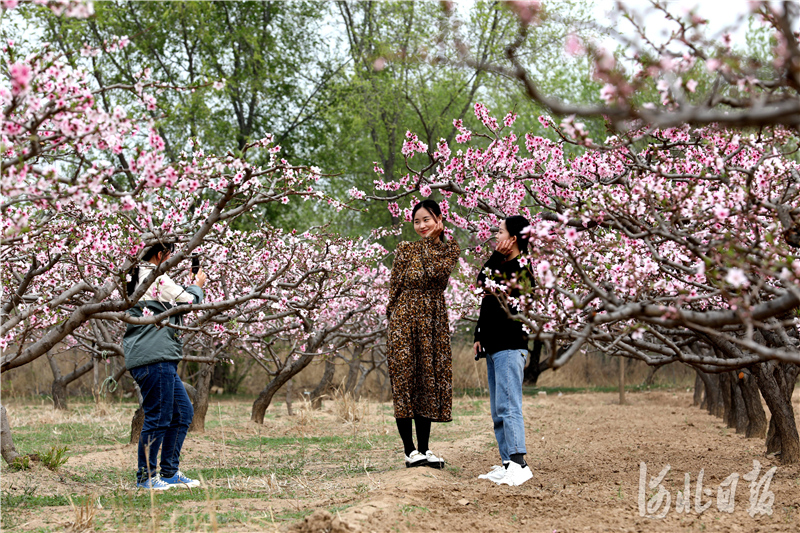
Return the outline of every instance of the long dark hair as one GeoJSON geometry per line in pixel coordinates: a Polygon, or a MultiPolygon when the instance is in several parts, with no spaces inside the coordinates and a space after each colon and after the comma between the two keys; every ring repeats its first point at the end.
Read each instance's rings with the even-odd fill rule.
{"type": "Polygon", "coordinates": [[[530,226],[530,222],[524,217],[520,215],[505,218],[506,229],[510,236],[517,238],[517,244],[522,254],[526,254],[528,251],[528,236],[521,232],[527,227],[530,226]]]}
{"type": "MultiPolygon", "coordinates": [[[[160,253],[165,251],[172,253],[175,245],[172,243],[157,243],[147,250],[143,256],[141,261],[148,261],[160,253]]],[[[126,287],[128,296],[131,296],[136,289],[138,284],[139,272],[139,267],[138,264],[133,269],[129,271],[130,277],[126,287]]]]}
{"type": "MultiPolygon", "coordinates": [[[[413,222],[414,217],[416,213],[419,209],[424,208],[435,216],[439,218],[442,214],[441,209],[438,203],[431,199],[426,199],[419,202],[413,207],[411,217],[413,222]]],[[[443,231],[439,236],[442,242],[446,241],[445,240],[445,235],[443,231]]]]}

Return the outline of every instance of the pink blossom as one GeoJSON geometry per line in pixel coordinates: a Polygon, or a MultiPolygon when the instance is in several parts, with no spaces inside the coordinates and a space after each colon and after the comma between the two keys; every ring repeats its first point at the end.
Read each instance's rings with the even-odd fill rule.
{"type": "Polygon", "coordinates": [[[749,285],[749,281],[743,270],[739,268],[734,267],[729,270],[724,280],[731,285],[736,288],[743,287],[741,286],[748,287],[749,285]]]}
{"type": "Polygon", "coordinates": [[[32,73],[32,70],[28,64],[18,62],[13,64],[9,68],[9,73],[12,83],[12,94],[18,95],[29,90],[32,73]]]}
{"type": "Polygon", "coordinates": [[[608,83],[603,86],[600,92],[600,98],[608,104],[612,103],[616,100],[617,96],[617,88],[614,84],[608,83]]]}
{"type": "Polygon", "coordinates": [[[584,49],[580,38],[574,33],[567,34],[567,37],[565,43],[565,49],[566,53],[573,56],[578,54],[583,53],[584,49]]]}
{"type": "Polygon", "coordinates": [[[506,3],[512,11],[516,13],[522,23],[529,24],[534,21],[541,9],[541,0],[510,0],[506,3]]]}

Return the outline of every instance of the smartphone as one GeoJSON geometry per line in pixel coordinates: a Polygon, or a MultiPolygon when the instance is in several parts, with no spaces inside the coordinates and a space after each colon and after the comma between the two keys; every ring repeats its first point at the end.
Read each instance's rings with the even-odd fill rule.
{"type": "Polygon", "coordinates": [[[191,258],[192,264],[191,268],[192,274],[197,275],[200,269],[200,265],[199,254],[192,254],[191,258]]]}

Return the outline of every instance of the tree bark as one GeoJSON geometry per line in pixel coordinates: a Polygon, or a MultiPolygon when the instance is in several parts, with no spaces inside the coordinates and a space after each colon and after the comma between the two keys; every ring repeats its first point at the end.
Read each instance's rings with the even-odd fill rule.
{"type": "Polygon", "coordinates": [[[694,388],[693,401],[693,405],[702,407],[704,395],[704,386],[703,381],[700,376],[698,371],[695,368],[696,375],[694,388]]]}
{"type": "Polygon", "coordinates": [[[65,376],[61,372],[57,362],[54,356],[48,353],[46,356],[48,360],[54,379],[51,388],[51,392],[55,410],[64,410],[68,409],[67,400],[67,385],[81,377],[94,368],[94,358],[90,359],[87,363],[77,368],[65,376]]]}
{"type": "Polygon", "coordinates": [[[767,449],[768,453],[780,452],[782,464],[793,464],[800,461],[800,437],[798,433],[791,401],[791,396],[797,374],[792,368],[798,365],[778,364],[774,360],[756,365],[757,372],[756,377],[759,388],[771,413],[770,426],[767,437],[767,449]]]}
{"type": "Polygon", "coordinates": [[[749,423],[749,416],[745,404],[742,391],[740,387],[740,380],[736,374],[732,373],[730,378],[731,390],[731,395],[734,417],[734,425],[737,434],[746,434],[749,423]]]}
{"type": "Polygon", "coordinates": [[[189,432],[201,433],[205,433],[205,419],[208,411],[210,386],[214,371],[215,364],[209,364],[201,363],[202,367],[197,381],[197,385],[194,400],[193,398],[194,414],[192,422],[189,428],[189,432]]]}
{"type": "Polygon", "coordinates": [[[135,412],[131,422],[131,434],[129,444],[137,444],[139,440],[143,427],[144,419],[144,412],[142,407],[140,405],[135,412]]]}
{"type": "Polygon", "coordinates": [[[697,370],[697,375],[700,376],[703,382],[706,395],[705,400],[705,407],[709,413],[720,418],[724,413],[722,401],[720,397],[721,393],[717,376],[697,370]]]}
{"type": "Polygon", "coordinates": [[[369,368],[361,366],[361,373],[357,383],[353,391],[354,398],[360,398],[362,388],[365,383],[366,379],[371,372],[376,368],[373,366],[369,368]]]}
{"type": "Polygon", "coordinates": [[[100,365],[98,357],[94,356],[91,358],[92,364],[93,377],[92,392],[95,404],[99,404],[101,400],[100,385],[100,374],[99,369],[100,365]]]}
{"type": "Polygon", "coordinates": [[[286,391],[285,400],[287,411],[287,415],[292,416],[294,415],[292,407],[292,402],[293,398],[292,398],[294,379],[289,379],[285,386],[286,391]]]}
{"type": "Polygon", "coordinates": [[[322,406],[322,398],[333,390],[333,379],[335,371],[335,366],[331,358],[325,360],[324,372],[319,383],[311,393],[310,398],[311,404],[313,409],[320,409],[322,406]]]}
{"type": "Polygon", "coordinates": [[[12,464],[16,458],[20,455],[15,448],[9,423],[8,424],[7,413],[5,406],[0,404],[0,453],[7,464],[12,464]]]}
{"type": "MultiPolygon", "coordinates": [[[[543,343],[536,339],[533,344],[533,348],[530,352],[530,359],[524,371],[523,378],[523,383],[535,385],[541,372],[545,369],[540,368],[540,362],[543,343]]],[[[545,360],[544,364],[544,368],[548,368],[545,360]]]]}
{"type": "Polygon", "coordinates": [[[748,417],[748,424],[745,436],[747,438],[765,438],[768,425],[766,415],[762,405],[761,397],[755,377],[748,371],[739,383],[748,417]]]}
{"type": "Polygon", "coordinates": [[[625,392],[625,357],[618,357],[619,361],[619,374],[618,378],[619,396],[619,405],[626,405],[625,392]]]}
{"type": "Polygon", "coordinates": [[[273,378],[259,394],[253,404],[251,415],[251,421],[261,424],[263,424],[265,412],[269,406],[274,395],[286,382],[310,364],[315,357],[312,355],[301,355],[298,359],[283,369],[283,371],[273,378]]]}
{"type": "Polygon", "coordinates": [[[724,372],[717,375],[719,383],[720,395],[723,407],[723,422],[730,428],[735,428],[735,416],[733,410],[731,378],[731,372],[724,372]]]}
{"type": "Polygon", "coordinates": [[[356,346],[348,363],[348,373],[344,387],[344,391],[352,394],[358,381],[361,371],[361,356],[363,352],[363,346],[356,346]]]}

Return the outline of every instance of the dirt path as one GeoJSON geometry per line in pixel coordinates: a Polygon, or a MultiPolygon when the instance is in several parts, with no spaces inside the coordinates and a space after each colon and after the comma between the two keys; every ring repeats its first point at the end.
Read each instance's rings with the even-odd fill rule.
{"type": "MultiPolygon", "coordinates": [[[[439,471],[425,468],[405,469],[389,406],[381,403],[362,406],[370,413],[357,422],[344,422],[329,411],[309,412],[290,418],[275,410],[263,427],[246,423],[246,405],[232,404],[220,409],[219,424],[202,436],[188,437],[183,462],[189,472],[195,465],[209,472],[229,472],[208,481],[216,495],[181,502],[177,510],[170,508],[174,519],[161,525],[162,532],[177,529],[174,513],[234,513],[239,519],[202,527],[207,530],[234,531],[264,530],[397,532],[416,531],[533,531],[537,532],[618,531],[668,532],[687,531],[797,532],[800,525],[800,465],[781,466],[776,458],[764,457],[764,443],[738,435],[714,417],[692,405],[691,393],[684,391],[656,391],[627,395],[630,405],[618,406],[614,394],[574,394],[524,399],[528,457],[535,478],[520,487],[500,487],[476,477],[498,462],[486,398],[455,400],[456,422],[433,427],[433,451],[447,459],[449,468],[439,471]],[[753,460],[761,462],[760,482],[771,467],[778,466],[767,492],[763,487],[755,494],[765,498],[773,492],[772,514],[750,516],[750,482],[739,478],[731,513],[718,510],[718,487],[734,472],[743,476],[753,469],[753,460]],[[668,464],[672,467],[660,485],[669,493],[669,509],[663,518],[640,516],[638,500],[641,461],[647,465],[647,482],[668,464]],[[675,503],[686,473],[690,474],[690,513],[678,513],[675,503]],[[710,508],[699,514],[695,509],[697,478],[702,469],[704,476],[700,505],[711,502],[710,508]]],[[[23,476],[38,476],[39,493],[103,493],[129,483],[123,479],[77,484],[42,469],[33,472],[3,473],[2,488],[5,495],[23,485],[23,476]]],[[[71,458],[64,468],[69,472],[88,472],[106,465],[134,471],[134,449],[120,444],[87,450],[71,458]]],[[[17,530],[64,527],[75,513],[69,506],[35,508],[16,517],[17,530]]],[[[111,518],[122,511],[107,508],[97,513],[107,530],[127,530],[124,522],[111,518]]],[[[795,395],[795,411],[800,413],[800,396],[795,395]]],[[[657,493],[647,488],[645,498],[657,493]]]]}

